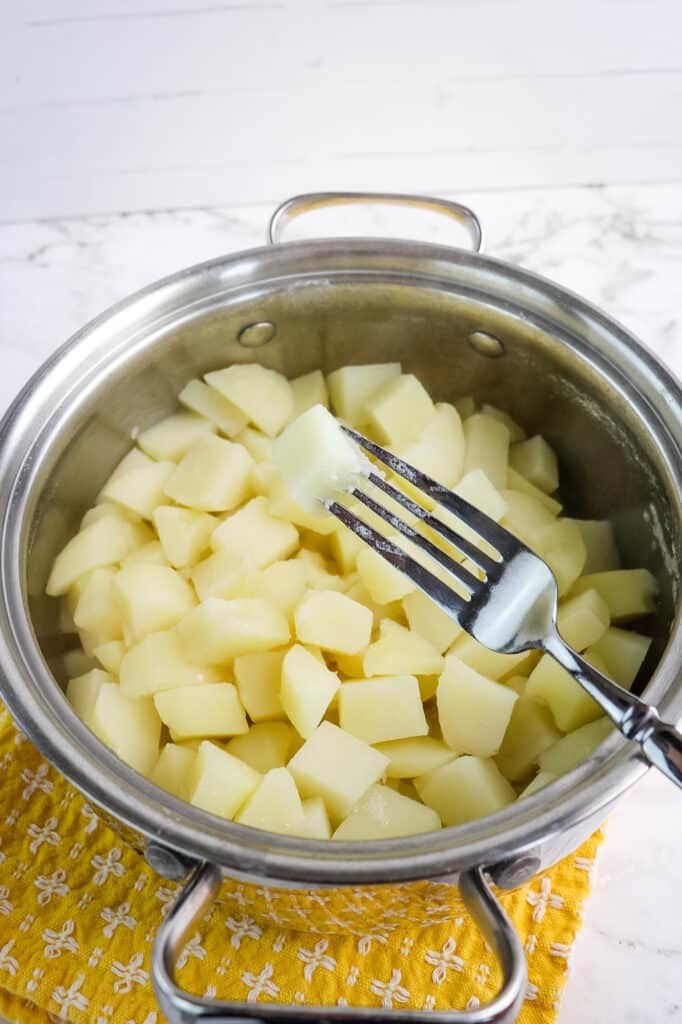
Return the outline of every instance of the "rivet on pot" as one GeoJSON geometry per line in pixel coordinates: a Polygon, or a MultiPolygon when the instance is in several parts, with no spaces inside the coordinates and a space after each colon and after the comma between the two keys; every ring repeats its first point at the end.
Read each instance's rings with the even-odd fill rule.
{"type": "Polygon", "coordinates": [[[196,862],[167,847],[150,841],[146,846],[144,854],[146,860],[151,869],[156,873],[167,879],[176,881],[184,878],[194,866],[196,862]]]}
{"type": "Polygon", "coordinates": [[[540,856],[532,855],[525,855],[491,869],[489,873],[495,885],[500,888],[509,889],[514,888],[527,882],[539,871],[541,864],[540,856]]]}
{"type": "Polygon", "coordinates": [[[276,325],[269,321],[260,321],[243,326],[239,331],[237,337],[238,342],[243,346],[249,348],[258,348],[263,346],[272,340],[276,333],[276,325]]]}
{"type": "Polygon", "coordinates": [[[504,354],[505,348],[504,343],[495,336],[483,331],[477,331],[471,333],[468,340],[472,348],[481,355],[492,358],[499,358],[504,354]]]}

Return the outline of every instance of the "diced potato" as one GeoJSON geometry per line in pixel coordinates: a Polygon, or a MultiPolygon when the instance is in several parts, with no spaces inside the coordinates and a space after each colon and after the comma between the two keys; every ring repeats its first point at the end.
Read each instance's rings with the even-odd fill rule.
{"type": "Polygon", "coordinates": [[[586,556],[586,549],[579,530],[572,521],[560,519],[539,530],[535,539],[534,548],[549,566],[557,581],[559,595],[566,594],[575,582],[583,569],[586,556]]]}
{"type": "Polygon", "coordinates": [[[579,594],[589,589],[596,589],[608,606],[612,623],[625,622],[631,619],[646,615],[655,610],[658,587],[655,577],[646,569],[623,569],[589,574],[576,581],[572,590],[572,594],[579,594]]]}
{"type": "MultiPolygon", "coordinates": [[[[107,480],[105,486],[114,482],[133,471],[154,465],[154,460],[145,454],[136,447],[134,447],[124,455],[110,475],[107,480]]],[[[97,505],[95,508],[88,511],[85,516],[81,525],[85,525],[86,518],[90,521],[94,521],[94,518],[97,514],[97,505]]],[[[121,514],[126,514],[127,510],[120,506],[109,504],[105,506],[110,509],[117,508],[121,514]]],[[[98,505],[102,500],[102,493],[98,497],[98,505]]]]}
{"type": "Polygon", "coordinates": [[[541,770],[560,776],[571,770],[588,758],[613,730],[613,726],[609,719],[604,716],[581,727],[563,737],[541,754],[539,761],[541,770]]]}
{"type": "Polygon", "coordinates": [[[501,654],[493,651],[481,644],[468,634],[462,633],[451,647],[448,653],[454,655],[462,662],[487,679],[497,681],[512,672],[518,672],[519,665],[526,657],[526,652],[521,652],[514,654],[501,654]]]}
{"type": "Polygon", "coordinates": [[[163,747],[156,763],[150,775],[150,780],[156,785],[180,799],[188,800],[190,795],[191,780],[196,756],[196,752],[187,747],[172,743],[166,743],[163,747]]]}
{"type": "Polygon", "coordinates": [[[198,747],[190,784],[190,802],[199,808],[224,818],[231,820],[261,783],[263,776],[247,764],[222,749],[211,741],[205,740],[198,747]]]}
{"type": "MultiPolygon", "coordinates": [[[[453,487],[460,479],[464,456],[464,435],[460,417],[454,406],[446,403],[441,403],[435,406],[435,411],[427,424],[416,438],[396,452],[400,458],[419,469],[447,487],[453,487]]],[[[401,481],[403,487],[405,482],[401,481]]]]}
{"type": "Polygon", "coordinates": [[[518,472],[511,465],[508,467],[507,482],[507,487],[511,490],[529,495],[542,504],[555,516],[559,515],[562,510],[562,504],[557,500],[536,487],[527,479],[518,472]]]}
{"type": "Polygon", "coordinates": [[[281,676],[284,651],[269,651],[242,655],[234,659],[234,672],[240,698],[250,718],[255,722],[284,718],[284,711],[280,698],[281,676]]]}
{"type": "Polygon", "coordinates": [[[388,760],[365,742],[326,721],[317,728],[291,760],[288,767],[296,782],[302,798],[322,796],[332,822],[337,824],[349,814],[352,808],[364,794],[384,773],[388,760]]]}
{"type": "Polygon", "coordinates": [[[303,819],[304,818],[302,829],[298,834],[303,837],[314,839],[331,839],[331,828],[324,801],[319,797],[302,800],[303,819]]]}
{"type": "Polygon", "coordinates": [[[411,374],[403,374],[388,380],[370,396],[365,405],[365,417],[374,435],[381,444],[401,445],[418,437],[435,414],[434,404],[428,393],[417,377],[411,374]]]}
{"type": "Polygon", "coordinates": [[[220,549],[209,557],[195,564],[189,573],[200,600],[203,601],[211,597],[228,598],[236,596],[261,596],[254,594],[244,594],[242,588],[244,581],[253,570],[253,564],[248,550],[236,553],[230,549],[220,549]]]}
{"type": "Polygon", "coordinates": [[[152,700],[147,698],[134,699],[124,696],[118,684],[106,681],[101,686],[87,723],[100,740],[112,749],[116,755],[144,776],[150,773],[158,757],[161,723],[152,700]]]}
{"type": "Polygon", "coordinates": [[[620,558],[612,524],[607,520],[584,520],[574,519],[575,523],[580,530],[586,549],[587,555],[584,570],[585,574],[616,570],[620,568],[620,558]]]}
{"type": "Polygon", "coordinates": [[[205,379],[208,384],[231,402],[247,416],[249,421],[269,436],[273,437],[277,435],[291,418],[293,410],[293,398],[290,384],[281,374],[257,364],[233,365],[231,367],[206,374],[205,379]]]}
{"type": "Polygon", "coordinates": [[[464,422],[465,453],[462,470],[464,475],[475,469],[482,470],[492,485],[501,493],[507,485],[507,471],[510,436],[508,428],[497,420],[480,413],[475,413],[464,422]]]}
{"type": "Polygon", "coordinates": [[[329,535],[335,530],[338,524],[336,519],[319,503],[316,511],[309,511],[292,498],[288,492],[280,472],[273,465],[272,472],[268,479],[267,494],[271,514],[279,519],[291,522],[299,528],[324,536],[329,535]]]}
{"type": "Polygon", "coordinates": [[[591,658],[595,656],[603,660],[606,667],[606,674],[620,685],[629,689],[634,682],[643,663],[652,642],[650,638],[633,631],[610,627],[599,640],[586,650],[586,656],[591,658]]]}
{"type": "Polygon", "coordinates": [[[441,822],[437,813],[429,807],[405,796],[384,785],[374,785],[368,790],[333,834],[333,840],[349,841],[392,838],[434,831],[441,829],[441,822]]]}
{"type": "MultiPolygon", "coordinates": [[[[401,600],[407,595],[416,589],[415,585],[395,567],[386,561],[383,557],[370,547],[363,545],[363,549],[359,553],[357,559],[357,569],[363,584],[374,601],[382,605],[401,600]]],[[[407,551],[407,546],[399,536],[388,536],[388,540],[407,551]]]]}
{"type": "Polygon", "coordinates": [[[144,564],[167,565],[168,563],[163,547],[159,541],[150,541],[130,553],[121,563],[121,568],[127,568],[132,565],[144,564]]]}
{"type": "Polygon", "coordinates": [[[474,756],[462,756],[439,767],[427,774],[415,779],[415,785],[423,802],[437,812],[445,826],[458,825],[502,809],[515,800],[516,795],[511,785],[500,772],[493,760],[474,756]]]}
{"type": "Polygon", "coordinates": [[[269,770],[257,788],[244,805],[235,820],[240,824],[286,835],[299,835],[304,827],[304,816],[300,797],[293,778],[285,766],[269,770]]]}
{"type": "Polygon", "coordinates": [[[208,512],[232,510],[244,501],[249,493],[251,468],[255,464],[244,447],[211,434],[207,434],[198,440],[175,467],[166,482],[163,493],[181,505],[208,512]]]}
{"type": "Polygon", "coordinates": [[[142,641],[131,648],[122,659],[119,672],[121,691],[127,697],[145,697],[160,691],[172,689],[176,687],[197,686],[206,683],[220,681],[220,675],[214,668],[200,667],[186,660],[175,632],[171,630],[147,635],[142,641]]]}
{"type": "Polygon", "coordinates": [[[539,771],[532,780],[519,795],[517,799],[522,799],[529,796],[548,785],[552,782],[556,780],[557,776],[551,772],[543,771],[539,771]]]}
{"type": "Polygon", "coordinates": [[[213,665],[227,663],[236,656],[274,648],[286,644],[290,637],[290,629],[286,618],[280,610],[268,602],[258,598],[244,598],[229,600],[210,598],[189,611],[177,625],[176,631],[186,657],[197,664],[213,665]]]}
{"type": "Polygon", "coordinates": [[[218,430],[229,438],[233,438],[243,430],[248,420],[246,415],[224,396],[198,379],[194,379],[188,383],[180,393],[179,398],[180,403],[203,416],[216,426],[218,430]]]}
{"type": "Polygon", "coordinates": [[[175,688],[154,694],[154,703],[162,722],[170,728],[172,740],[177,741],[194,737],[218,737],[239,735],[248,731],[248,723],[235,686],[231,683],[219,682],[195,686],[175,688]]]}
{"type": "Polygon", "coordinates": [[[126,648],[122,641],[116,640],[105,642],[94,649],[94,655],[100,663],[106,672],[110,673],[113,677],[118,677],[122,659],[126,652],[126,648]]]}
{"type": "Polygon", "coordinates": [[[107,515],[88,526],[73,537],[55,559],[46,587],[47,594],[51,596],[59,596],[66,593],[73,585],[79,577],[96,568],[119,563],[136,548],[147,542],[150,538],[149,532],[145,526],[111,515],[107,515]]]}
{"type": "Polygon", "coordinates": [[[499,750],[515,704],[518,698],[514,691],[481,675],[452,654],[445,659],[445,666],[439,681],[437,693],[438,716],[445,742],[459,753],[475,754],[480,757],[489,757],[499,750]]]}
{"type": "Polygon", "coordinates": [[[396,623],[389,619],[384,619],[380,624],[379,638],[368,647],[364,655],[363,668],[365,677],[397,675],[398,674],[419,675],[437,675],[443,670],[443,657],[422,635],[396,623]]]}
{"type": "Polygon", "coordinates": [[[101,497],[110,501],[118,503],[145,519],[151,519],[154,509],[165,501],[165,487],[175,468],[175,463],[168,461],[151,463],[147,466],[132,470],[121,476],[107,482],[101,492],[101,497]]]}
{"type": "Polygon", "coordinates": [[[418,589],[405,596],[402,600],[402,604],[410,629],[422,636],[441,654],[462,634],[462,629],[456,621],[444,611],[430,598],[418,589]]]}
{"type": "Polygon", "coordinates": [[[98,634],[105,641],[123,639],[123,625],[120,608],[116,605],[116,595],[114,584],[117,573],[109,568],[99,568],[89,573],[80,592],[80,596],[74,612],[74,622],[78,628],[98,634]]]}
{"type": "Polygon", "coordinates": [[[252,427],[245,427],[233,440],[237,443],[242,444],[247,450],[256,464],[267,463],[272,463],[272,456],[273,440],[265,434],[257,429],[252,427]]]}
{"type": "Polygon", "coordinates": [[[170,629],[191,609],[196,605],[196,598],[190,584],[178,573],[169,567],[149,564],[141,564],[122,569],[117,573],[113,582],[113,588],[122,613],[126,636],[130,638],[127,642],[136,643],[149,633],[170,629]]]}
{"type": "MultiPolygon", "coordinates": [[[[570,674],[546,653],[529,676],[525,692],[526,696],[546,703],[550,708],[557,726],[564,732],[570,732],[599,717],[603,712],[599,706],[570,674]]],[[[603,674],[608,675],[607,665],[594,653],[585,655],[585,659],[603,674]]]]}
{"type": "Polygon", "coordinates": [[[535,551],[537,547],[536,539],[539,532],[543,529],[554,524],[555,516],[547,507],[545,503],[528,494],[510,489],[501,491],[507,507],[500,523],[535,551]]]}
{"type": "Polygon", "coordinates": [[[317,646],[323,649],[350,655],[363,651],[369,644],[372,626],[372,614],[369,609],[341,593],[334,591],[315,590],[307,593],[298,604],[294,613],[296,636],[301,643],[317,646]]]}
{"type": "Polygon", "coordinates": [[[329,399],[325,379],[321,370],[317,369],[290,381],[293,404],[292,419],[296,418],[315,405],[320,405],[329,408],[329,399]]]}
{"type": "Polygon", "coordinates": [[[455,758],[455,752],[443,742],[428,736],[420,736],[384,742],[376,745],[376,749],[390,760],[386,770],[387,779],[410,779],[427,773],[455,758]]]}
{"type": "Polygon", "coordinates": [[[370,744],[410,737],[425,736],[429,732],[424,712],[417,679],[410,675],[395,675],[389,677],[343,683],[338,695],[340,728],[370,744]]]}
{"type": "MultiPolygon", "coordinates": [[[[506,511],[507,504],[500,491],[496,489],[482,469],[474,468],[465,474],[454,489],[455,493],[497,522],[503,517],[506,511]]],[[[456,528],[462,533],[459,523],[456,528]]],[[[472,532],[472,539],[476,536],[472,532]]]]}
{"type": "Polygon", "coordinates": [[[167,561],[175,568],[185,568],[195,565],[209,547],[211,535],[217,525],[216,519],[207,513],[165,505],[155,508],[153,519],[167,561]]]}
{"type": "Polygon", "coordinates": [[[114,681],[108,673],[99,669],[91,669],[85,673],[69,680],[66,689],[66,699],[80,719],[88,724],[96,703],[101,687],[106,683],[113,683],[114,681]]]}
{"type": "Polygon", "coordinates": [[[177,412],[167,417],[141,433],[137,438],[137,443],[144,453],[157,460],[177,462],[202,435],[215,432],[215,426],[207,419],[192,412],[177,412]]]}
{"type": "Polygon", "coordinates": [[[363,426],[366,422],[368,399],[387,381],[400,375],[401,367],[399,363],[386,363],[343,367],[329,374],[327,378],[328,391],[335,414],[352,426],[363,426]]]}
{"type": "Polygon", "coordinates": [[[285,713],[300,735],[305,738],[311,736],[323,717],[340,685],[338,675],[325,667],[327,666],[300,644],[295,644],[285,655],[282,664],[281,686],[279,697],[285,713]]]}
{"type": "Polygon", "coordinates": [[[249,572],[241,580],[236,588],[236,595],[243,597],[257,597],[270,602],[280,609],[293,624],[294,610],[302,598],[306,588],[306,566],[295,558],[284,561],[276,562],[259,572],[249,572]]]}
{"type": "Polygon", "coordinates": [[[550,494],[558,488],[559,482],[558,460],[555,453],[542,436],[536,435],[529,439],[512,445],[509,454],[509,462],[514,469],[542,491],[550,494]]]}
{"type": "Polygon", "coordinates": [[[350,530],[344,524],[337,524],[336,528],[329,534],[329,542],[332,555],[341,574],[348,574],[355,571],[357,558],[363,547],[363,542],[350,530]]]}
{"type": "Polygon", "coordinates": [[[253,498],[244,506],[224,519],[214,531],[211,538],[211,544],[214,550],[229,551],[237,557],[247,552],[255,567],[260,569],[277,561],[285,559],[295,552],[299,544],[298,530],[291,524],[269,514],[267,499],[261,496],[253,498]]]}
{"type": "Polygon", "coordinates": [[[550,708],[528,696],[524,693],[516,702],[500,748],[495,760],[503,775],[512,782],[525,778],[538,763],[541,753],[560,739],[561,735],[555,724],[550,708]]]}
{"type": "Polygon", "coordinates": [[[607,630],[610,621],[608,605],[600,596],[597,591],[592,589],[564,600],[559,604],[557,618],[558,629],[565,642],[575,650],[581,652],[599,640],[607,630]]]}
{"type": "MultiPolygon", "coordinates": [[[[484,403],[481,408],[481,413],[504,424],[509,431],[510,437],[510,441],[513,443],[524,440],[526,436],[525,431],[506,411],[488,403],[484,403]]],[[[475,405],[471,411],[475,412],[475,405]]]]}
{"type": "Polygon", "coordinates": [[[265,773],[275,768],[282,767],[288,762],[297,739],[295,731],[288,723],[281,721],[268,721],[254,724],[246,734],[237,736],[230,740],[226,747],[227,751],[261,773],[265,773]]]}

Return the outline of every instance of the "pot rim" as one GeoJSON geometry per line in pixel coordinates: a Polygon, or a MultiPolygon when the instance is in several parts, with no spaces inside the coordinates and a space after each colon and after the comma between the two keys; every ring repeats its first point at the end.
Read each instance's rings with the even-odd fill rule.
{"type": "MultiPolygon", "coordinates": [[[[648,770],[635,748],[615,733],[583,764],[536,794],[495,814],[455,828],[393,840],[334,843],[285,837],[223,821],[163,792],[129,768],[98,741],[73,712],[55,683],[38,647],[28,615],[21,560],[33,482],[49,448],[49,429],[63,405],[58,370],[84,375],[88,342],[105,327],[132,320],[151,301],[219,271],[221,297],[230,294],[230,271],[241,268],[252,286],[283,284],[287,275],[276,270],[290,253],[315,260],[324,255],[373,256],[386,261],[375,276],[390,280],[392,259],[425,259],[435,263],[430,269],[410,271],[415,286],[444,285],[435,271],[436,264],[492,270],[520,288],[526,288],[600,326],[637,357],[668,400],[666,411],[678,424],[677,445],[682,437],[682,392],[670,372],[624,328],[578,296],[546,279],[502,260],[431,244],[396,239],[319,239],[245,250],[198,264],[158,280],[114,305],[77,332],[42,365],[14,401],[0,425],[0,478],[9,482],[0,500],[0,585],[3,599],[0,620],[5,678],[0,678],[0,693],[15,719],[40,750],[86,797],[136,831],[194,858],[215,862],[237,877],[277,880],[304,885],[346,885],[444,877],[476,864],[493,865],[512,859],[604,809],[648,770]],[[274,266],[275,276],[253,276],[253,266],[274,266]]],[[[682,641],[679,606],[669,642],[647,689],[666,696],[660,704],[673,716],[682,714],[678,669],[682,641]]],[[[233,284],[234,302],[247,296],[247,282],[233,284]]],[[[110,367],[136,339],[126,338],[120,352],[107,355],[110,367]]],[[[326,283],[330,279],[321,268],[304,283],[326,283]]],[[[177,318],[187,305],[176,304],[173,311],[177,318]]]]}

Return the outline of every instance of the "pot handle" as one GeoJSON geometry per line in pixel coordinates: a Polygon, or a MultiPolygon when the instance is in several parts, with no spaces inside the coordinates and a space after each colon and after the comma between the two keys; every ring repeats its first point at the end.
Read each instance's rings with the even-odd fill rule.
{"type": "Polygon", "coordinates": [[[152,980],[159,1005],[170,1024],[198,1024],[207,1021],[224,1024],[263,1024],[267,1021],[301,1024],[308,1022],[362,1021],[374,1024],[395,1024],[402,1019],[411,1024],[512,1024],[519,1012],[526,990],[526,965],[521,943],[512,925],[492,892],[481,868],[474,868],[461,874],[458,884],[468,910],[501,963],[503,978],[502,988],[490,1003],[477,1008],[461,1011],[394,1010],[372,1007],[306,1006],[214,1000],[185,992],[175,983],[175,965],[185,942],[216,898],[222,882],[222,872],[217,866],[203,862],[196,867],[171,907],[156,936],[152,956],[152,980]]]}
{"type": "Polygon", "coordinates": [[[414,207],[439,213],[457,222],[467,230],[473,252],[480,252],[483,244],[483,230],[480,222],[473,210],[464,205],[453,201],[425,196],[396,193],[340,192],[320,192],[303,194],[292,197],[280,204],[271,216],[267,230],[267,239],[269,244],[274,245],[280,243],[284,232],[290,221],[309,212],[330,206],[373,204],[414,207]]]}

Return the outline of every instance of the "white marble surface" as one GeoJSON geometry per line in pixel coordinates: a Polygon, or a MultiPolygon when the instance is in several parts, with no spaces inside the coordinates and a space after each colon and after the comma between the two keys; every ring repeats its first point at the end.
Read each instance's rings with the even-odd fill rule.
{"type": "MultiPolygon", "coordinates": [[[[0,226],[0,408],[4,408],[33,370],[69,334],[109,304],[159,276],[196,261],[263,242],[268,209],[262,206],[34,221],[0,226]]],[[[682,271],[682,184],[669,185],[517,191],[458,195],[474,205],[488,228],[488,251],[546,274],[611,311],[682,376],[682,309],[680,305],[680,278],[682,271]]],[[[682,933],[677,908],[682,881],[682,820],[679,797],[668,784],[650,774],[612,814],[600,863],[599,882],[588,908],[584,929],[574,951],[571,975],[560,1015],[560,1024],[655,1024],[682,1019],[682,933]]]]}

